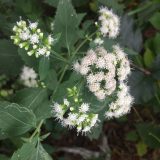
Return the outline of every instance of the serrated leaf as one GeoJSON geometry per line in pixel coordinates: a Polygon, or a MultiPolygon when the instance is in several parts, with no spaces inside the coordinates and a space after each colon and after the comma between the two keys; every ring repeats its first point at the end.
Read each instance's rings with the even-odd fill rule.
{"type": "Polygon", "coordinates": [[[50,65],[50,59],[47,57],[41,57],[39,64],[39,73],[40,79],[41,81],[45,79],[49,71],[50,65]]]}
{"type": "Polygon", "coordinates": [[[27,88],[17,92],[14,97],[13,100],[18,103],[22,105],[27,108],[31,109],[34,113],[36,116],[37,120],[49,118],[51,115],[51,110],[50,103],[48,99],[48,94],[46,89],[36,88],[27,88]]]}
{"type": "Polygon", "coordinates": [[[61,33],[61,36],[58,44],[56,44],[60,47],[66,47],[69,51],[71,46],[72,47],[78,39],[78,26],[79,20],[75,11],[70,1],[71,0],[60,0],[58,6],[55,18],[54,25],[54,34],[61,33]]]}
{"type": "Polygon", "coordinates": [[[145,143],[141,142],[139,142],[136,146],[137,152],[139,156],[144,156],[147,152],[147,145],[145,143]]]}
{"type": "Polygon", "coordinates": [[[16,76],[20,71],[23,64],[23,63],[20,58],[17,51],[17,47],[14,46],[11,41],[7,40],[0,40],[0,74],[5,74],[9,76],[16,76]]]}
{"type": "Polygon", "coordinates": [[[44,149],[42,145],[38,142],[38,143],[35,147],[35,144],[31,143],[25,143],[19,150],[14,153],[11,159],[12,160],[52,160],[52,159],[49,155],[44,149]]]}
{"type": "Polygon", "coordinates": [[[160,12],[155,12],[155,13],[149,20],[153,26],[157,29],[160,29],[160,12]]]}
{"type": "Polygon", "coordinates": [[[144,54],[144,62],[147,67],[151,67],[152,64],[154,60],[154,55],[151,50],[147,48],[144,54]]]}
{"type": "Polygon", "coordinates": [[[36,123],[36,119],[34,114],[33,114],[32,110],[30,110],[26,108],[19,106],[18,104],[6,102],[0,102],[0,131],[3,136],[3,134],[9,137],[20,135],[26,132],[32,128],[35,127],[36,123]]]}

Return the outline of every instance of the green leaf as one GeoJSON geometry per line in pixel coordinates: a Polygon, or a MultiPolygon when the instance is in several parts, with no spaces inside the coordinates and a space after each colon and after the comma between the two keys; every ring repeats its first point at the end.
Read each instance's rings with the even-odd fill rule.
{"type": "Polygon", "coordinates": [[[9,160],[9,158],[7,156],[0,154],[0,160],[9,160]]]}
{"type": "Polygon", "coordinates": [[[126,138],[125,139],[129,141],[133,141],[133,142],[138,140],[138,136],[136,131],[132,130],[134,131],[131,131],[126,134],[126,138]]]}
{"type": "Polygon", "coordinates": [[[155,12],[155,13],[149,20],[153,26],[157,29],[160,29],[160,12],[155,12]]]}
{"type": "Polygon", "coordinates": [[[147,152],[147,145],[145,143],[141,142],[139,142],[136,146],[137,152],[139,156],[144,156],[147,152]]]}
{"type": "Polygon", "coordinates": [[[57,78],[57,74],[54,69],[51,69],[48,73],[44,81],[48,89],[53,90],[55,89],[58,84],[57,78]]]}
{"type": "Polygon", "coordinates": [[[48,57],[41,57],[39,64],[39,72],[40,80],[44,80],[46,77],[49,71],[50,63],[50,61],[48,57]]]}
{"type": "Polygon", "coordinates": [[[32,110],[36,116],[38,121],[39,120],[49,118],[51,115],[51,109],[50,105],[51,105],[48,99],[48,94],[46,89],[36,88],[27,88],[17,92],[13,98],[13,101],[18,103],[27,108],[32,110]]]}
{"type": "Polygon", "coordinates": [[[11,159],[12,160],[52,160],[52,159],[49,155],[44,149],[42,145],[38,142],[37,146],[36,144],[36,147],[34,143],[25,143],[19,150],[14,153],[11,159]]]}
{"type": "Polygon", "coordinates": [[[160,146],[160,142],[151,135],[153,135],[159,138],[160,132],[160,128],[157,126],[151,124],[145,123],[140,123],[142,124],[137,124],[136,127],[138,132],[142,139],[149,147],[154,148],[159,148],[160,146]]]}
{"type": "Polygon", "coordinates": [[[58,44],[56,44],[60,47],[66,47],[69,51],[71,46],[72,47],[78,39],[79,35],[78,34],[78,26],[79,20],[75,11],[70,1],[71,0],[60,0],[58,6],[55,18],[54,25],[54,34],[61,33],[61,36],[58,44]]]}
{"type": "Polygon", "coordinates": [[[6,102],[0,102],[0,131],[3,136],[3,134],[9,137],[20,135],[26,132],[32,128],[35,127],[36,123],[36,119],[34,114],[33,114],[32,110],[30,110],[26,108],[19,106],[18,104],[6,102]]]}
{"type": "Polygon", "coordinates": [[[23,63],[22,62],[19,56],[17,51],[17,47],[14,46],[11,41],[7,40],[0,40],[0,74],[5,74],[9,76],[14,76],[18,75],[21,69],[23,63]]]}
{"type": "Polygon", "coordinates": [[[104,5],[105,5],[110,8],[117,12],[122,13],[123,13],[124,5],[121,3],[120,5],[119,0],[98,0],[98,2],[99,2],[104,5]]]}
{"type": "Polygon", "coordinates": [[[143,43],[142,34],[140,30],[141,29],[135,29],[135,26],[134,19],[133,19],[130,17],[126,15],[125,15],[121,18],[121,22],[120,35],[119,42],[120,42],[122,46],[129,48],[137,52],[140,52],[142,48],[143,43]],[[129,34],[129,38],[128,36],[129,34]]]}
{"type": "Polygon", "coordinates": [[[154,60],[154,55],[151,50],[147,48],[144,54],[144,62],[147,67],[151,67],[152,64],[154,60]]]}
{"type": "MultiPolygon", "coordinates": [[[[77,7],[80,6],[84,5],[90,1],[88,0],[72,0],[73,5],[77,7]]],[[[44,2],[54,7],[57,7],[58,5],[59,0],[45,0],[44,2]]]]}
{"type": "Polygon", "coordinates": [[[134,102],[137,104],[141,104],[142,103],[147,102],[153,98],[154,96],[155,91],[154,87],[155,84],[151,76],[149,74],[149,76],[139,71],[133,71],[131,75],[128,80],[130,88],[131,94],[134,98],[134,102]]]}

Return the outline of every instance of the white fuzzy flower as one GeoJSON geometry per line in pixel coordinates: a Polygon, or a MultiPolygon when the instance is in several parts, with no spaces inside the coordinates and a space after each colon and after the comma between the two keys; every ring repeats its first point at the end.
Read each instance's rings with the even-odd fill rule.
{"type": "Polygon", "coordinates": [[[36,34],[34,34],[30,36],[30,40],[31,44],[39,43],[39,36],[36,34]]]}
{"type": "Polygon", "coordinates": [[[89,109],[89,104],[87,103],[82,103],[82,104],[79,109],[80,112],[86,113],[89,109]]]}
{"type": "Polygon", "coordinates": [[[95,92],[99,90],[100,90],[100,83],[96,82],[98,83],[95,83],[89,84],[89,89],[91,92],[95,92]]]}
{"type": "Polygon", "coordinates": [[[39,48],[37,51],[37,54],[40,55],[45,55],[47,51],[47,48],[45,47],[41,47],[43,48],[39,48]]]}
{"type": "Polygon", "coordinates": [[[101,7],[99,13],[100,13],[99,20],[101,22],[101,26],[100,30],[103,36],[109,36],[111,38],[116,38],[118,36],[120,27],[120,21],[118,16],[114,14],[111,10],[107,10],[109,9],[105,7],[101,7]]]}
{"type": "Polygon", "coordinates": [[[92,72],[91,74],[90,74],[86,77],[88,85],[89,84],[91,84],[96,82],[97,81],[97,77],[95,75],[94,76],[92,72]]]}
{"type": "Polygon", "coordinates": [[[100,90],[94,93],[99,100],[104,100],[106,98],[106,94],[104,90],[100,90]]]}
{"type": "Polygon", "coordinates": [[[92,127],[96,125],[96,123],[100,120],[98,118],[98,114],[96,114],[92,117],[90,126],[92,127]]]}
{"type": "Polygon", "coordinates": [[[84,115],[80,115],[77,120],[77,124],[79,125],[80,123],[84,122],[88,115],[86,114],[82,114],[84,115]]]}
{"type": "Polygon", "coordinates": [[[106,63],[104,58],[103,57],[99,57],[96,62],[96,64],[97,68],[101,68],[101,69],[106,67],[106,63]]]}
{"type": "Polygon", "coordinates": [[[83,75],[87,75],[90,70],[90,68],[86,66],[81,66],[80,69],[80,73],[83,75]]]}
{"type": "Polygon", "coordinates": [[[36,22],[32,23],[30,23],[29,26],[30,29],[36,29],[38,25],[38,23],[36,22]]]}
{"type": "Polygon", "coordinates": [[[94,43],[98,45],[99,46],[100,46],[105,42],[100,38],[96,38],[94,41],[94,43]]]}
{"type": "Polygon", "coordinates": [[[37,76],[36,72],[31,68],[30,68],[26,66],[24,66],[22,70],[22,72],[20,76],[20,80],[22,81],[25,86],[30,87],[36,87],[37,85],[37,79],[36,81],[37,76]]]}
{"type": "Polygon", "coordinates": [[[70,102],[66,99],[63,100],[65,106],[66,104],[67,108],[70,104],[70,102]]]}
{"type": "Polygon", "coordinates": [[[29,30],[25,30],[27,31],[22,31],[19,36],[22,40],[28,40],[30,36],[30,34],[29,30]]]}
{"type": "Polygon", "coordinates": [[[77,61],[73,64],[73,68],[76,72],[80,72],[80,67],[81,67],[78,61],[77,61]]]}

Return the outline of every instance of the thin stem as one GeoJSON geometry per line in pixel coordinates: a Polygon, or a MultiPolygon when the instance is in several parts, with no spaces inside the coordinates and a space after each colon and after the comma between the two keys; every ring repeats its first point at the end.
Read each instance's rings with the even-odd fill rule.
{"type": "Polygon", "coordinates": [[[34,136],[38,133],[39,134],[41,129],[42,123],[43,125],[44,120],[41,120],[39,124],[36,129],[31,136],[29,141],[31,142],[34,136]]]}
{"type": "MultiPolygon", "coordinates": [[[[83,41],[82,42],[73,53],[70,59],[71,59],[71,63],[77,53],[81,48],[88,40],[88,39],[93,37],[96,33],[97,31],[93,33],[88,37],[88,38],[83,41]]],[[[69,66],[69,64],[66,64],[62,73],[58,82],[58,84],[55,89],[54,93],[56,93],[57,90],[61,82],[62,81],[65,74],[69,66]]]]}
{"type": "Polygon", "coordinates": [[[132,63],[131,62],[131,66],[132,66],[142,72],[147,75],[151,75],[151,72],[150,71],[140,67],[132,63]]]}
{"type": "Polygon", "coordinates": [[[143,120],[139,113],[138,112],[134,106],[133,109],[140,121],[143,122],[143,120]]]}
{"type": "Polygon", "coordinates": [[[149,133],[149,135],[153,137],[160,143],[160,138],[159,138],[155,135],[153,133],[149,133]]]}

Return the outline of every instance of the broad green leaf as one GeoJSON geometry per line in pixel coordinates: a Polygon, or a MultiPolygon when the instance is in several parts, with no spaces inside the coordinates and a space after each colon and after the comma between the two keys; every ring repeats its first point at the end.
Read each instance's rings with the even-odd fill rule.
{"type": "Polygon", "coordinates": [[[57,78],[57,74],[54,69],[51,69],[48,73],[44,81],[46,86],[47,86],[48,89],[53,90],[55,89],[58,84],[57,78]]]}
{"type": "Polygon", "coordinates": [[[151,50],[147,48],[144,54],[144,62],[147,67],[151,67],[152,64],[154,60],[154,55],[151,50]]]}
{"type": "Polygon", "coordinates": [[[130,88],[131,94],[134,98],[134,102],[137,104],[141,104],[142,103],[147,102],[153,98],[154,96],[155,88],[154,90],[155,85],[154,87],[155,84],[151,76],[149,75],[147,75],[139,71],[133,71],[131,75],[128,80],[130,88]]]}
{"type": "Polygon", "coordinates": [[[139,142],[136,146],[137,152],[139,156],[144,156],[147,152],[147,145],[145,143],[141,142],[139,142]]]}
{"type": "Polygon", "coordinates": [[[160,142],[155,139],[156,138],[151,135],[153,135],[159,138],[160,136],[160,128],[157,126],[147,123],[140,123],[142,124],[137,124],[136,127],[138,132],[142,139],[145,143],[146,144],[150,147],[153,148],[159,148],[160,146],[160,142]]]}
{"type": "Polygon", "coordinates": [[[41,57],[39,64],[39,72],[40,80],[44,80],[46,77],[49,71],[50,63],[50,59],[47,57],[41,57]]]}
{"type": "Polygon", "coordinates": [[[0,102],[0,131],[3,136],[3,134],[9,137],[20,135],[26,132],[32,128],[35,127],[36,123],[36,119],[34,114],[33,114],[32,110],[19,106],[18,104],[6,102],[0,102]]]}
{"type": "Polygon", "coordinates": [[[33,156],[36,152],[36,148],[35,148],[34,144],[30,143],[27,143],[23,145],[19,150],[14,153],[11,159],[12,160],[33,160],[33,156]]]}
{"type": "Polygon", "coordinates": [[[60,38],[59,43],[56,44],[60,47],[66,47],[69,51],[71,46],[72,47],[78,39],[79,35],[78,34],[78,26],[79,20],[75,11],[70,1],[71,0],[60,0],[58,6],[55,18],[54,25],[54,34],[61,33],[61,37],[60,38]]]}
{"type": "Polygon", "coordinates": [[[16,76],[20,71],[23,63],[22,63],[21,59],[18,54],[17,47],[14,46],[11,41],[7,40],[0,40],[0,74],[5,74],[11,76],[16,76]]]}
{"type": "Polygon", "coordinates": [[[140,52],[142,48],[142,34],[140,29],[135,29],[135,25],[134,20],[130,17],[126,15],[124,15],[121,19],[121,23],[120,34],[119,43],[124,47],[130,48],[131,49],[137,52],[140,52]]]}
{"type": "Polygon", "coordinates": [[[22,90],[21,90],[16,93],[13,99],[14,101],[27,108],[32,110],[36,116],[37,120],[49,118],[51,115],[51,110],[50,103],[48,99],[48,94],[46,89],[36,88],[27,88],[22,90]]]}
{"type": "Polygon", "coordinates": [[[155,13],[149,20],[153,26],[157,29],[160,29],[160,12],[155,12],[155,13]]]}
{"type": "Polygon", "coordinates": [[[38,142],[36,146],[34,145],[36,144],[31,143],[27,143],[22,146],[19,150],[14,153],[11,159],[12,160],[52,160],[52,159],[49,155],[44,149],[42,145],[38,142]]]}
{"type": "Polygon", "coordinates": [[[33,56],[29,56],[27,55],[27,51],[26,51],[23,49],[18,49],[18,52],[21,57],[21,58],[27,66],[31,67],[32,68],[36,71],[38,71],[38,66],[39,62],[37,58],[35,58],[34,54],[33,56]]]}

